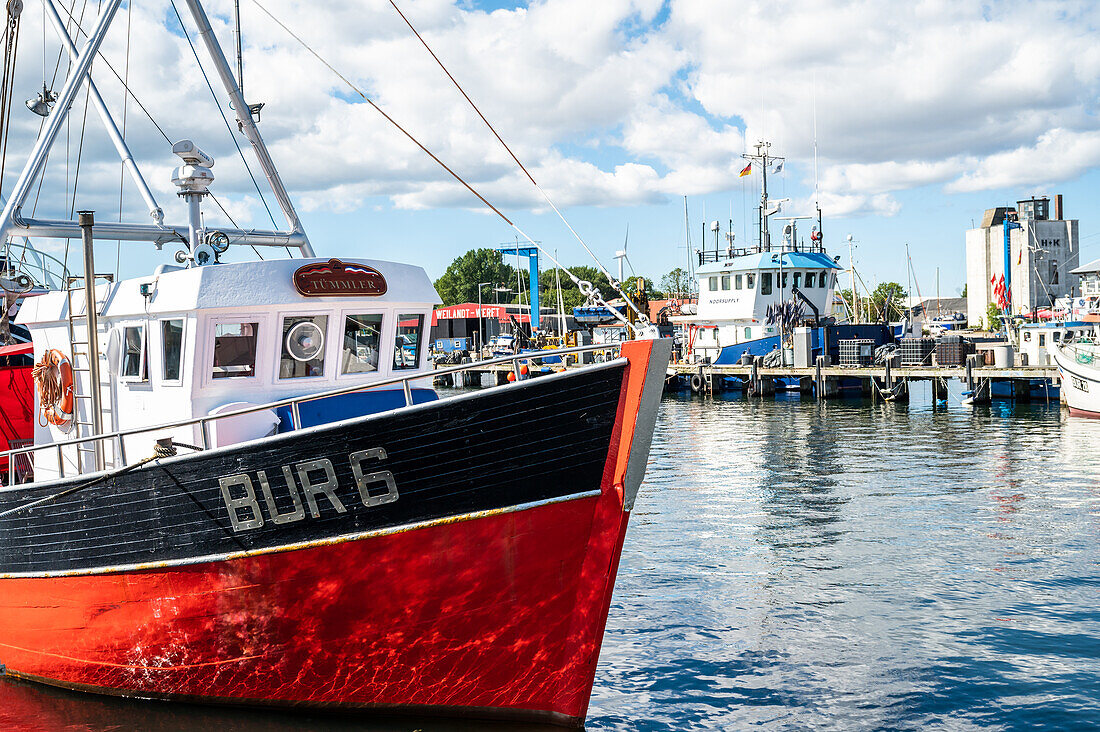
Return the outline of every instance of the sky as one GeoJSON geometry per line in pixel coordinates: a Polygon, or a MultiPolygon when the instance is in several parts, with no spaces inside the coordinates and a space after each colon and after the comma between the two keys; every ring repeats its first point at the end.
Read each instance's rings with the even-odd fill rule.
{"type": "MultiPolygon", "coordinates": [[[[1081,263],[1100,257],[1100,118],[1100,3],[1084,0],[928,0],[894,4],[873,0],[537,0],[527,3],[467,0],[395,0],[540,186],[536,189],[404,23],[389,0],[261,0],[264,6],[525,232],[569,266],[591,261],[546,198],[610,269],[615,251],[627,244],[628,270],[657,280],[701,245],[708,222],[717,220],[743,243],[754,238],[760,175],[739,177],[745,150],[765,138],[786,163],[769,181],[771,196],[789,198],[782,215],[811,215],[820,201],[827,249],[847,266],[849,246],[867,287],[892,279],[908,286],[906,244],[922,295],[957,295],[965,284],[964,235],[986,209],[1036,195],[1064,194],[1066,216],[1080,220],[1081,263]]],[[[249,0],[241,0],[246,98],[265,104],[259,126],[319,256],[390,259],[421,264],[434,279],[465,250],[515,241],[516,233],[249,0]]],[[[187,220],[173,187],[171,142],[188,137],[215,157],[213,193],[240,226],[286,225],[245,141],[232,123],[233,115],[181,0],[182,28],[170,2],[143,0],[120,8],[92,74],[169,221],[187,220]],[[192,39],[217,94],[215,102],[187,41],[192,39]],[[264,196],[262,201],[235,145],[239,143],[264,196]],[[127,80],[133,96],[125,98],[112,69],[127,80]],[[135,96],[164,133],[134,103],[135,96]]],[[[148,220],[148,213],[82,92],[49,161],[34,211],[37,216],[66,216],[73,207],[95,209],[99,219],[148,220]]],[[[47,84],[59,89],[66,69],[55,37],[36,3],[27,3],[21,21],[14,104],[1,193],[8,195],[41,122],[20,103],[47,84]]],[[[171,258],[171,247],[99,245],[98,264],[134,277],[171,258]]],[[[223,47],[233,58],[232,0],[205,3],[223,47]]],[[[77,1],[72,12],[91,30],[96,4],[77,1]]],[[[208,201],[204,210],[208,226],[228,225],[227,217],[208,201]]],[[[41,242],[43,248],[64,257],[64,242],[41,242]]]]}

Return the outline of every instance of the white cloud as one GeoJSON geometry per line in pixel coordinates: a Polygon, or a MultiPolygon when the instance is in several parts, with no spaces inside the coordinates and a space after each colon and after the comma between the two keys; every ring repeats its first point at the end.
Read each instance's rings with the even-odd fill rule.
{"type": "MultiPolygon", "coordinates": [[[[1088,3],[1012,0],[996,4],[923,0],[900,12],[897,5],[870,0],[774,1],[682,0],[537,0],[526,7],[484,12],[458,0],[416,0],[401,7],[558,205],[632,206],[674,196],[734,189],[746,140],[767,136],[789,160],[788,170],[810,186],[815,95],[823,206],[828,215],[892,214],[900,210],[894,192],[936,184],[954,192],[1065,181],[1100,163],[1100,132],[1095,101],[1100,94],[1100,45],[1095,43],[1100,7],[1088,3]]],[[[252,5],[244,3],[246,89],[250,100],[266,102],[261,129],[286,180],[304,210],[351,211],[382,197],[398,208],[478,207],[472,196],[252,5]]],[[[541,210],[546,204],[385,0],[332,0],[322,8],[302,0],[268,0],[267,6],[489,199],[504,208],[541,210]]],[[[167,31],[175,22],[170,5],[134,5],[128,62],[125,8],[102,49],[173,140],[188,136],[217,157],[215,191],[240,224],[263,225],[267,218],[184,39],[167,31]]],[[[162,205],[178,220],[182,210],[168,175],[175,161],[158,131],[130,101],[126,135],[162,205]]],[[[103,209],[117,211],[118,161],[92,111],[82,154],[81,188],[103,209]]],[[[30,97],[41,85],[41,57],[30,42],[21,44],[17,94],[30,97]]],[[[40,121],[16,105],[9,153],[28,148],[40,121]]],[[[101,63],[94,78],[121,123],[122,86],[101,63]]],[[[207,8],[226,49],[232,49],[229,0],[212,0],[207,8]]],[[[52,187],[65,190],[65,154],[55,150],[46,178],[52,187]]],[[[79,96],[70,133],[68,179],[75,177],[79,96]]],[[[24,13],[24,38],[41,37],[41,14],[24,13]]],[[[133,185],[126,183],[126,209],[144,215],[133,185]]],[[[66,209],[63,195],[41,203],[56,215],[66,209]]],[[[19,173],[10,153],[5,181],[19,173]]],[[[220,106],[232,115],[214,78],[220,106]]],[[[51,71],[55,45],[46,54],[51,71]]]]}
{"type": "Polygon", "coordinates": [[[1032,184],[1047,185],[1077,177],[1087,170],[1100,164],[1100,130],[1081,132],[1062,129],[1056,129],[1039,137],[1035,144],[997,153],[982,159],[976,167],[948,185],[947,190],[953,192],[966,192],[1032,184]]]}

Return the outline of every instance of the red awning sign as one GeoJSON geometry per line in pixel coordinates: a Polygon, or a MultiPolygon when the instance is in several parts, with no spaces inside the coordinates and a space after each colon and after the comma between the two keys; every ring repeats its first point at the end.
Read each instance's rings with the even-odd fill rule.
{"type": "Polygon", "coordinates": [[[441,308],[434,311],[432,321],[434,326],[439,320],[460,319],[476,319],[480,317],[487,319],[493,319],[503,322],[510,322],[512,316],[520,323],[530,323],[530,314],[509,314],[504,306],[496,305],[482,305],[474,304],[462,304],[441,308]]]}

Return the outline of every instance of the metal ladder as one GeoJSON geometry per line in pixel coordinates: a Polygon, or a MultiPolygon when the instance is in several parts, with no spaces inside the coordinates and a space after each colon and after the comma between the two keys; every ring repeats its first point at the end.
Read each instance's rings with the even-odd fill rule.
{"type": "MultiPolygon", "coordinates": [[[[108,432],[115,429],[110,387],[109,368],[107,381],[103,380],[104,369],[100,369],[100,382],[96,385],[90,385],[91,371],[89,360],[90,348],[87,338],[91,337],[83,316],[75,313],[73,294],[77,290],[84,293],[84,308],[95,307],[99,316],[101,304],[95,296],[95,280],[104,280],[110,284],[115,280],[113,274],[97,274],[92,277],[91,297],[89,298],[84,275],[70,275],[66,279],[67,322],[71,364],[74,374],[73,385],[74,407],[73,424],[76,430],[74,437],[90,437],[94,432],[94,423],[91,419],[94,405],[90,388],[100,389],[100,419],[103,431],[108,432]],[[89,393],[81,393],[80,385],[88,385],[89,393]],[[79,337],[78,328],[83,328],[85,334],[84,339],[79,337]],[[88,418],[82,419],[81,402],[86,404],[83,412],[88,418]],[[107,415],[111,416],[109,422],[103,418],[107,415]],[[76,374],[83,374],[83,379],[77,378],[76,374]],[[80,358],[84,359],[84,365],[80,366],[80,358]]],[[[76,447],[79,470],[85,470],[87,461],[94,467],[97,442],[79,443],[76,447]]],[[[100,323],[96,335],[107,332],[100,323]]],[[[104,454],[104,465],[109,462],[104,454]]],[[[104,360],[105,354],[101,353],[100,360],[104,360]]],[[[104,446],[97,446],[102,451],[104,446]]]]}

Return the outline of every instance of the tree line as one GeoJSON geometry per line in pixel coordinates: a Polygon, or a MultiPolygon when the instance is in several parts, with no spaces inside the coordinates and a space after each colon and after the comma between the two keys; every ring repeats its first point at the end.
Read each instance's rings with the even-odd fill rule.
{"type": "MultiPolygon", "coordinates": [[[[505,262],[503,253],[489,247],[468,251],[454,260],[440,278],[435,281],[435,287],[445,306],[470,302],[513,304],[530,301],[528,269],[513,267],[505,262]]],[[[571,277],[553,267],[539,273],[540,301],[551,308],[557,306],[557,291],[559,279],[562,292],[562,300],[567,311],[584,304],[585,298],[571,277]]],[[[648,278],[643,278],[645,291],[650,300],[671,297],[687,297],[691,292],[693,283],[685,270],[677,268],[662,277],[658,286],[648,278]]],[[[617,295],[607,277],[594,266],[580,265],[565,268],[579,280],[591,282],[605,298],[612,299],[617,295]]]]}

